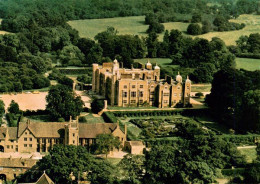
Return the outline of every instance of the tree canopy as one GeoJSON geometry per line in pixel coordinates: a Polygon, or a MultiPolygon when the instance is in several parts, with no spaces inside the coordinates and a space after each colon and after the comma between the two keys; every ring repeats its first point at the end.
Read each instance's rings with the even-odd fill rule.
{"type": "Polygon", "coordinates": [[[71,146],[55,145],[48,155],[47,155],[40,160],[35,166],[30,169],[24,174],[19,177],[18,182],[32,182],[32,180],[36,181],[42,174],[45,171],[48,176],[56,183],[61,183],[68,184],[73,183],[77,184],[79,179],[80,180],[84,178],[96,184],[102,183],[107,184],[112,184],[115,179],[115,175],[114,172],[115,168],[108,163],[108,162],[101,159],[95,159],[92,155],[88,153],[87,149],[81,146],[71,146]],[[70,176],[71,172],[75,176],[75,180],[73,182],[70,176]]]}
{"type": "Polygon", "coordinates": [[[57,84],[59,85],[53,86],[51,88],[47,96],[46,97],[47,104],[46,109],[49,113],[52,119],[57,121],[59,118],[63,118],[67,121],[70,117],[70,116],[74,117],[78,116],[83,109],[84,104],[80,96],[76,96],[76,94],[68,87],[63,85],[57,84]]]}

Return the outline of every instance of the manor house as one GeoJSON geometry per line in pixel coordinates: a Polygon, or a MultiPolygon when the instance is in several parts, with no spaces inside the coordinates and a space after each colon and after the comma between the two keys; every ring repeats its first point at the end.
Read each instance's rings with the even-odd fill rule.
{"type": "Polygon", "coordinates": [[[119,139],[123,146],[126,140],[127,129],[125,125],[124,131],[121,130],[118,123],[98,123],[94,124],[78,123],[78,117],[75,121],[71,119],[69,122],[34,122],[29,120],[19,122],[18,127],[0,127],[0,152],[18,152],[22,153],[43,152],[47,152],[52,149],[55,144],[74,145],[79,145],[87,147],[94,143],[95,143],[97,135],[102,134],[111,134],[119,139]]]}
{"type": "Polygon", "coordinates": [[[122,67],[120,68],[117,60],[114,60],[114,62],[104,63],[100,66],[97,64],[93,64],[92,91],[105,97],[110,105],[114,105],[123,107],[132,106],[146,105],[160,107],[158,108],[173,107],[179,103],[186,107],[190,102],[191,82],[188,77],[184,82],[180,74],[177,75],[175,80],[168,76],[164,79],[160,79],[160,67],[156,64],[153,69],[152,65],[149,61],[141,68],[135,68],[127,69],[122,67]]]}

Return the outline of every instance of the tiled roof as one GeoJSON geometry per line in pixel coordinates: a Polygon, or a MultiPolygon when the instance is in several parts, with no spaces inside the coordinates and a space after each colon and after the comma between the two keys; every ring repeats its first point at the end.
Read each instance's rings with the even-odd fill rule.
{"type": "Polygon", "coordinates": [[[38,180],[35,184],[54,184],[54,183],[45,172],[43,174],[38,180]]]}
{"type": "Polygon", "coordinates": [[[143,142],[141,141],[127,141],[129,142],[131,146],[144,146],[143,142]]]}
{"type": "Polygon", "coordinates": [[[17,139],[17,127],[8,127],[9,140],[10,139],[12,140],[17,139]]]}
{"type": "Polygon", "coordinates": [[[36,164],[37,160],[29,159],[13,158],[0,158],[0,167],[22,168],[31,168],[32,166],[36,164]]]}
{"type": "Polygon", "coordinates": [[[0,139],[5,139],[6,135],[6,132],[7,128],[5,127],[0,127],[0,139]]]}
{"type": "Polygon", "coordinates": [[[5,139],[6,135],[7,137],[7,133],[8,131],[9,139],[13,140],[17,138],[17,127],[0,127],[0,139],[5,139]]]}
{"type": "Polygon", "coordinates": [[[107,134],[111,133],[116,129],[117,125],[118,124],[112,123],[99,123],[93,124],[79,123],[79,138],[96,138],[97,135],[102,134],[107,134]]]}
{"type": "Polygon", "coordinates": [[[61,136],[62,131],[64,131],[64,128],[66,123],[54,122],[32,122],[28,123],[24,122],[20,122],[19,125],[18,133],[18,137],[20,137],[25,130],[26,129],[28,128],[35,137],[39,137],[44,138],[44,137],[49,138],[60,138],[61,136]]]}
{"type": "MultiPolygon", "coordinates": [[[[64,123],[56,122],[32,122],[28,123],[24,122],[20,122],[19,125],[18,132],[18,136],[20,137],[27,127],[32,133],[35,137],[44,138],[61,138],[61,135],[64,131],[65,125],[69,123],[67,122],[62,122],[64,123]]],[[[99,123],[93,124],[79,123],[79,138],[95,138],[99,134],[107,134],[111,133],[116,129],[117,125],[118,124],[112,123],[99,123]]]]}

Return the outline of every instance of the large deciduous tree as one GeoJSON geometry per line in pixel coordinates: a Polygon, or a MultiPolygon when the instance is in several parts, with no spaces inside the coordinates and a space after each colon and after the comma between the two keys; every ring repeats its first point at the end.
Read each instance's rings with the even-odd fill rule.
{"type": "Polygon", "coordinates": [[[18,103],[17,103],[13,100],[12,100],[9,107],[8,106],[8,110],[10,113],[17,114],[20,112],[20,111],[18,103]]]}
{"type": "Polygon", "coordinates": [[[120,145],[121,144],[119,139],[115,137],[111,134],[101,134],[97,136],[97,140],[95,145],[93,146],[95,146],[95,150],[97,153],[101,153],[106,155],[106,159],[110,151],[113,151],[115,149],[119,149],[120,145]]]}
{"type": "Polygon", "coordinates": [[[67,121],[70,117],[70,116],[74,117],[78,116],[83,109],[84,104],[80,96],[76,96],[76,95],[71,89],[66,86],[62,85],[58,85],[51,87],[51,88],[46,98],[47,104],[46,109],[49,113],[52,119],[54,120],[58,120],[59,118],[63,118],[67,121]]]}
{"type": "Polygon", "coordinates": [[[37,181],[37,180],[42,174],[45,171],[48,176],[56,183],[69,184],[71,183],[76,184],[82,178],[87,174],[87,180],[91,181],[91,183],[98,184],[98,183],[107,184],[112,184],[115,179],[115,168],[106,161],[100,159],[96,159],[90,154],[88,152],[86,148],[79,146],[75,146],[69,145],[71,146],[56,145],[50,152],[50,153],[41,160],[33,167],[24,174],[19,177],[18,181],[27,182],[37,181]],[[72,172],[76,179],[72,181],[70,175],[72,172]]]}

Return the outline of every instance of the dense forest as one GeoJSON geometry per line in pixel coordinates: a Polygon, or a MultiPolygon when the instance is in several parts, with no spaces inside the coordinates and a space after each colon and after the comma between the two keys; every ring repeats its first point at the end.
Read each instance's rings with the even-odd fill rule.
{"type": "MultiPolygon", "coordinates": [[[[228,19],[237,14],[259,12],[259,3],[255,0],[250,1],[240,0],[235,3],[231,1],[218,1],[213,7],[206,4],[211,1],[201,0],[192,1],[190,0],[159,0],[126,1],[120,0],[114,1],[110,0],[103,2],[91,0],[87,1],[80,0],[76,1],[69,0],[63,1],[37,0],[38,1],[25,0],[21,1],[15,0],[0,1],[0,16],[2,19],[1,29],[17,34],[0,35],[0,63],[1,67],[0,78],[0,92],[22,91],[28,89],[36,89],[50,86],[50,81],[42,75],[52,68],[52,64],[80,66],[89,66],[94,62],[100,63],[110,61],[116,58],[121,62],[123,62],[125,67],[130,67],[134,58],[155,57],[169,57],[173,59],[173,64],[178,64],[183,67],[189,67],[200,66],[191,75],[194,82],[211,82],[213,73],[224,65],[233,66],[234,59],[220,40],[215,39],[210,42],[206,40],[199,39],[193,40],[182,35],[177,31],[166,32],[164,38],[163,42],[159,42],[155,33],[159,22],[176,21],[175,15],[180,14],[193,14],[193,21],[198,20],[198,11],[204,14],[218,16],[220,14],[228,19]],[[101,18],[123,16],[131,16],[133,15],[146,15],[146,21],[149,22],[159,21],[157,25],[153,23],[148,37],[144,39],[137,36],[127,35],[117,35],[117,31],[111,28],[95,37],[95,41],[83,38],[79,38],[78,32],[70,27],[66,22],[68,20],[92,18],[101,18]],[[205,73],[203,77],[199,77],[201,73],[205,73]],[[148,19],[150,14],[153,18],[148,19]],[[203,55],[197,55],[205,52],[203,55]]],[[[239,44],[238,49],[245,51],[239,44]]],[[[248,43],[252,40],[250,36],[247,41],[248,43]]],[[[237,48],[230,51],[236,52],[237,48]]],[[[162,71],[164,75],[169,73],[162,71]]],[[[243,44],[240,39],[239,43],[243,44]]]]}

